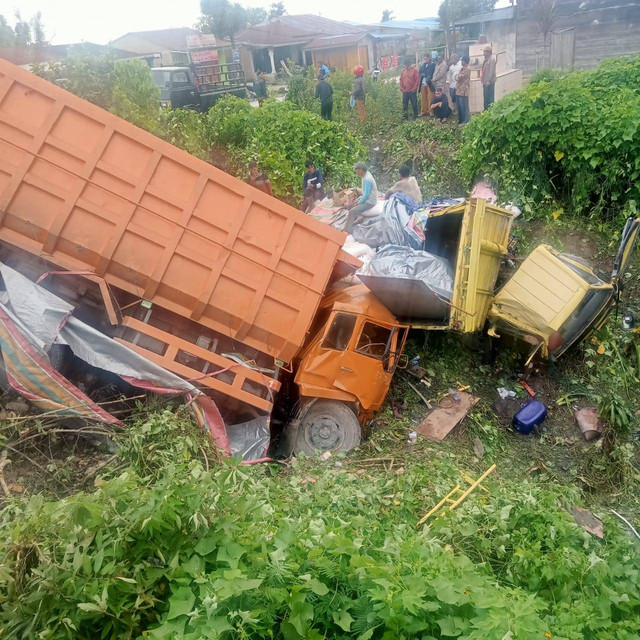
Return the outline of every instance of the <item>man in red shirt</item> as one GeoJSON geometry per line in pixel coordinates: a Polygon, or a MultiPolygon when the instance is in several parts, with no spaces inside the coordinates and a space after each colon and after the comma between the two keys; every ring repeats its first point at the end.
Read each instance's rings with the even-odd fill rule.
{"type": "Polygon", "coordinates": [[[405,58],[405,65],[400,77],[400,86],[403,96],[403,115],[405,120],[408,119],[408,109],[409,101],[412,105],[415,120],[418,116],[417,93],[420,82],[420,75],[411,57],[405,58]]]}

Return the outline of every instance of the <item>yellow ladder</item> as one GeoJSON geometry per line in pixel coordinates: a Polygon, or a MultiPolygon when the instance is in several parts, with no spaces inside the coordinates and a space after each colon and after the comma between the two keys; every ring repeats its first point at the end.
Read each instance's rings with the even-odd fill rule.
{"type": "MultiPolygon", "coordinates": [[[[471,485],[465,490],[461,489],[459,483],[436,505],[424,516],[420,519],[416,526],[420,527],[428,519],[435,514],[442,515],[448,511],[452,511],[461,503],[482,483],[484,479],[496,469],[496,465],[494,464],[488,469],[476,480],[461,472],[462,478],[471,485]],[[456,494],[461,494],[455,498],[456,494]]],[[[488,492],[488,489],[481,487],[484,491],[488,492]]]]}

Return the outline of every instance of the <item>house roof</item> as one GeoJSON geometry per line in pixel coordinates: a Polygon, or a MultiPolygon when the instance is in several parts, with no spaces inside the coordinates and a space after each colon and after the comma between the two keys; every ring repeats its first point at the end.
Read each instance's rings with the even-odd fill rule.
{"type": "Polygon", "coordinates": [[[313,39],[309,44],[305,46],[305,50],[318,50],[348,46],[357,43],[368,35],[366,31],[359,31],[355,33],[333,36],[323,36],[313,39]]]}
{"type": "Polygon", "coordinates": [[[504,20],[510,20],[514,17],[515,9],[513,6],[496,9],[490,12],[472,15],[466,18],[455,21],[454,25],[476,24],[504,20]]]}
{"type": "Polygon", "coordinates": [[[327,36],[350,36],[356,33],[364,34],[368,31],[365,27],[352,25],[309,14],[289,15],[282,16],[268,23],[249,27],[235,37],[236,42],[255,47],[264,47],[283,46],[309,43],[320,37],[327,36]]]}
{"type": "Polygon", "coordinates": [[[249,27],[235,37],[235,41],[239,43],[255,47],[264,47],[283,46],[297,44],[303,44],[312,40],[316,35],[305,31],[296,30],[279,23],[270,23],[263,25],[258,25],[249,27]]]}
{"type": "Polygon", "coordinates": [[[158,46],[162,50],[186,50],[186,38],[190,35],[200,35],[201,32],[188,27],[180,27],[178,28],[171,28],[159,30],[155,30],[132,32],[128,32],[122,36],[113,40],[111,44],[117,46],[117,42],[128,36],[134,36],[158,46]]]}
{"type": "Polygon", "coordinates": [[[15,47],[6,47],[0,48],[0,57],[10,62],[19,66],[60,60],[66,58],[75,53],[79,53],[95,55],[99,55],[103,53],[108,53],[119,59],[135,57],[137,54],[104,45],[88,42],[43,46],[15,47]]]}
{"type": "Polygon", "coordinates": [[[356,26],[311,14],[301,14],[297,15],[286,15],[282,16],[278,19],[282,24],[295,29],[315,34],[332,35],[345,35],[352,34],[356,31],[367,31],[366,27],[362,26],[356,26]]]}
{"type": "Polygon", "coordinates": [[[405,30],[422,30],[426,29],[435,30],[441,30],[439,17],[428,17],[414,20],[399,20],[393,19],[385,22],[381,22],[368,25],[369,27],[386,28],[391,28],[405,30]]]}

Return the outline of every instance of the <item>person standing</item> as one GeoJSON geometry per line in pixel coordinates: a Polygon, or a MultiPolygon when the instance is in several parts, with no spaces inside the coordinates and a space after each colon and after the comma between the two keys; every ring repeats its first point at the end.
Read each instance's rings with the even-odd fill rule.
{"type": "MultiPolygon", "coordinates": [[[[362,194],[355,204],[350,207],[344,229],[345,232],[350,233],[352,229],[353,225],[361,221],[363,213],[377,205],[378,193],[376,181],[368,170],[366,163],[362,162],[358,162],[354,167],[356,174],[360,176],[362,180],[362,194]]],[[[417,69],[414,68],[417,74],[417,69]]]]}
{"type": "Polygon", "coordinates": [[[437,89],[442,89],[444,90],[446,82],[448,68],[444,57],[436,57],[435,67],[432,78],[432,83],[434,94],[437,89]]]}
{"type": "Polygon", "coordinates": [[[273,196],[272,186],[269,178],[263,171],[259,169],[256,161],[249,162],[249,177],[247,181],[251,186],[264,192],[271,196],[273,196]]]}
{"type": "Polygon", "coordinates": [[[326,76],[322,75],[318,75],[318,83],[316,87],[315,97],[320,99],[321,109],[321,118],[328,121],[332,121],[333,95],[333,88],[326,80],[326,76]]]}
{"type": "Polygon", "coordinates": [[[260,70],[257,75],[258,75],[257,81],[254,81],[252,90],[256,96],[258,103],[259,107],[261,107],[264,101],[264,100],[268,98],[268,93],[264,71],[260,70]]]}
{"type": "Polygon", "coordinates": [[[461,68],[457,75],[456,84],[456,106],[459,125],[463,125],[469,122],[470,118],[469,105],[469,98],[470,78],[471,70],[468,64],[470,60],[468,56],[462,56],[460,60],[461,64],[461,68]]]}
{"type": "Polygon", "coordinates": [[[322,75],[326,78],[328,78],[330,74],[328,67],[323,63],[325,62],[320,61],[319,64],[319,74],[317,75],[322,75]]]}
{"type": "Polygon", "coordinates": [[[432,63],[432,59],[430,55],[426,54],[424,57],[423,63],[419,70],[420,74],[420,85],[419,89],[421,96],[421,116],[427,116],[432,97],[432,93],[430,85],[435,65],[432,63]]]}
{"type": "Polygon", "coordinates": [[[486,44],[483,48],[484,61],[482,66],[481,75],[481,82],[483,87],[484,109],[487,110],[494,101],[495,93],[496,71],[496,62],[492,54],[492,48],[490,44],[486,44]]]}
{"type": "Polygon", "coordinates": [[[417,93],[420,83],[420,75],[410,56],[405,59],[405,65],[400,77],[400,86],[403,96],[403,116],[406,121],[408,118],[408,106],[411,102],[414,114],[414,119],[418,117],[417,97],[417,93]]]}
{"type": "Polygon", "coordinates": [[[321,170],[316,168],[312,160],[308,160],[305,164],[306,171],[303,177],[303,198],[301,207],[302,211],[307,212],[314,208],[316,200],[320,200],[325,197],[323,176],[321,170]]]}
{"type": "Polygon", "coordinates": [[[449,68],[447,78],[449,89],[450,100],[453,108],[455,107],[456,97],[456,84],[457,76],[461,68],[461,63],[457,54],[453,53],[449,59],[449,68]]]}
{"type": "Polygon", "coordinates": [[[351,96],[354,98],[356,108],[360,122],[364,123],[366,121],[365,98],[366,96],[364,74],[364,68],[360,65],[354,66],[354,74],[355,78],[354,85],[354,89],[351,96]]]}
{"type": "Polygon", "coordinates": [[[377,63],[376,63],[372,72],[372,77],[374,82],[377,82],[381,72],[377,63]]]}

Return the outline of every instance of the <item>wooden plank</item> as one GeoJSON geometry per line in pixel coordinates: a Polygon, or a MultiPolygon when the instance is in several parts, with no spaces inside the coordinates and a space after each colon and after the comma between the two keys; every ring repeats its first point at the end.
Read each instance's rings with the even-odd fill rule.
{"type": "Polygon", "coordinates": [[[430,440],[438,441],[442,441],[453,428],[462,421],[469,411],[480,399],[466,392],[456,392],[461,399],[457,402],[452,395],[448,395],[443,398],[440,406],[434,409],[421,424],[417,427],[416,431],[430,440]]]}

